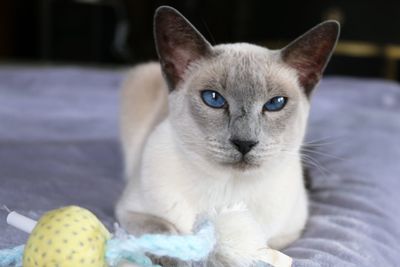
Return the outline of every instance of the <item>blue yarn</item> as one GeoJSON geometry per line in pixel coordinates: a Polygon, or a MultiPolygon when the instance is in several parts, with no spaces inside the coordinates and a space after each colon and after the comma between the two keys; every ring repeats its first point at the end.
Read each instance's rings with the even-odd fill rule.
{"type": "MultiPolygon", "coordinates": [[[[144,254],[149,253],[158,256],[166,256],[176,258],[185,261],[197,261],[204,260],[213,249],[216,241],[213,225],[208,221],[203,221],[198,227],[193,235],[173,235],[147,234],[137,238],[128,234],[125,238],[113,238],[107,241],[106,252],[105,258],[110,266],[116,266],[123,260],[135,263],[141,266],[150,267],[161,267],[153,264],[149,257],[144,254]]],[[[10,249],[0,250],[0,267],[13,266],[18,267],[22,267],[22,259],[24,246],[20,246],[10,249]]]]}
{"type": "Polygon", "coordinates": [[[9,266],[22,267],[22,257],[24,249],[23,245],[13,248],[0,250],[0,266],[3,267],[9,266]]]}
{"type": "Polygon", "coordinates": [[[143,266],[157,266],[152,264],[150,259],[144,253],[149,253],[158,256],[166,256],[176,258],[185,261],[197,261],[204,260],[212,250],[216,242],[213,225],[208,221],[204,221],[193,235],[171,235],[149,234],[144,235],[138,238],[130,235],[123,239],[111,239],[107,242],[106,257],[108,263],[112,266],[116,266],[121,260],[125,260],[133,262],[143,266]]]}

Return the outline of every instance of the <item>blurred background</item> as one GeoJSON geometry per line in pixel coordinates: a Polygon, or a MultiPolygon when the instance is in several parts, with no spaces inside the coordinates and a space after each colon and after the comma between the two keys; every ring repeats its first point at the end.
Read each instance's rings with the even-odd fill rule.
{"type": "Polygon", "coordinates": [[[400,72],[397,65],[400,58],[400,1],[393,0],[377,1],[347,0],[276,1],[254,0],[247,1],[239,0],[191,0],[169,1],[146,0],[0,0],[0,61],[5,62],[72,64],[107,65],[127,65],[156,58],[152,35],[152,20],[154,11],[158,6],[167,4],[177,8],[198,28],[211,43],[240,42],[244,41],[264,45],[270,48],[279,48],[320,22],[327,19],[336,19],[342,23],[342,32],[341,39],[327,73],[332,74],[366,77],[379,77],[400,80],[400,72]]]}

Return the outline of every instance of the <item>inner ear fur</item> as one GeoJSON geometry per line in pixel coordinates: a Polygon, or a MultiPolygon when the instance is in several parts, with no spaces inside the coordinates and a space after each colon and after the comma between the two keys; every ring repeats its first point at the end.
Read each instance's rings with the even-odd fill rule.
{"type": "Polygon", "coordinates": [[[210,54],[211,54],[211,46],[208,42],[185,17],[172,7],[166,6],[161,6],[156,11],[154,19],[154,34],[156,47],[163,72],[170,90],[174,90],[180,82],[181,82],[188,67],[191,63],[210,54]]]}
{"type": "Polygon", "coordinates": [[[298,38],[281,50],[281,57],[284,62],[297,71],[300,85],[304,88],[306,95],[309,96],[314,88],[321,78],[324,70],[333,52],[337,42],[340,30],[340,26],[337,21],[329,20],[331,21],[326,21],[316,26],[298,38]]]}

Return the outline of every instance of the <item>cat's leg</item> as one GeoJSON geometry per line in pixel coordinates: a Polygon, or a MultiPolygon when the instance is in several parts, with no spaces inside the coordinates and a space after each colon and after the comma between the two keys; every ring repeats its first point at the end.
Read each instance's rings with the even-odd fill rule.
{"type": "Polygon", "coordinates": [[[295,201],[292,209],[288,215],[286,220],[280,232],[268,240],[268,244],[271,248],[279,250],[285,248],[296,240],[300,237],[305,227],[307,221],[308,215],[308,199],[306,193],[302,191],[297,200],[295,201]]]}
{"type": "Polygon", "coordinates": [[[291,233],[285,235],[281,235],[271,239],[268,243],[269,243],[269,246],[275,249],[280,250],[285,248],[290,244],[297,240],[301,235],[302,234],[302,230],[299,230],[299,231],[291,233]]]}
{"type": "Polygon", "coordinates": [[[141,235],[147,233],[156,233],[175,234],[179,233],[178,229],[174,225],[168,221],[160,217],[153,215],[139,212],[135,212],[128,211],[124,215],[120,216],[119,221],[122,227],[131,234],[136,236],[141,235]]]}
{"type": "MultiPolygon", "coordinates": [[[[125,214],[120,216],[120,222],[122,227],[131,234],[138,236],[145,234],[179,234],[179,230],[175,226],[175,225],[168,221],[163,218],[150,214],[143,213],[139,212],[125,212],[125,214]]],[[[148,254],[154,264],[157,264],[164,267],[183,267],[190,266],[185,263],[179,260],[173,258],[165,257],[161,257],[154,255],[148,254]]],[[[137,265],[130,263],[125,263],[120,266],[133,267],[137,265]]]]}
{"type": "MultiPolygon", "coordinates": [[[[161,205],[155,205],[162,202],[158,199],[154,198],[149,194],[147,200],[143,191],[139,190],[140,187],[135,184],[135,180],[131,179],[128,183],[123,194],[116,207],[116,216],[123,229],[136,236],[150,233],[157,234],[167,234],[165,235],[189,233],[192,223],[188,222],[186,223],[191,226],[185,228],[180,220],[175,220],[175,218],[181,218],[186,219],[193,217],[190,207],[183,205],[187,202],[176,200],[171,196],[163,194],[160,190],[154,195],[158,197],[162,196],[163,201],[161,205]],[[173,204],[175,200],[177,204],[173,204]]],[[[153,255],[149,255],[153,262],[163,266],[171,267],[186,266],[178,260],[166,257],[161,257],[153,255]]]]}
{"type": "Polygon", "coordinates": [[[292,263],[292,259],[280,252],[272,249],[267,245],[268,237],[267,233],[269,229],[264,229],[255,219],[252,213],[243,205],[239,204],[232,207],[226,208],[221,211],[216,213],[212,218],[216,229],[217,243],[213,254],[210,258],[207,266],[218,267],[242,267],[265,266],[269,264],[276,267],[289,267],[292,263]]]}
{"type": "Polygon", "coordinates": [[[217,242],[214,253],[209,260],[209,266],[251,266],[259,260],[265,260],[266,256],[267,242],[265,233],[261,227],[244,205],[240,204],[220,210],[216,212],[212,219],[216,229],[217,242]]]}

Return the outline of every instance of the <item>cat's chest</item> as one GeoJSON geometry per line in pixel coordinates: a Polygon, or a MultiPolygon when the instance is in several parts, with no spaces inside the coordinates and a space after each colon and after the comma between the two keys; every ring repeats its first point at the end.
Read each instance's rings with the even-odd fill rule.
{"type": "Polygon", "coordinates": [[[207,177],[208,179],[204,179],[204,174],[200,174],[198,178],[199,179],[196,186],[191,191],[187,191],[186,197],[188,202],[192,203],[193,208],[199,213],[214,210],[228,209],[238,205],[243,206],[255,213],[260,213],[260,210],[267,209],[272,205],[276,205],[275,199],[278,199],[274,192],[269,192],[268,188],[274,188],[273,182],[269,183],[261,180],[264,178],[259,174],[255,177],[227,177],[222,175],[222,177],[207,177]],[[202,179],[199,178],[203,175],[202,179]],[[240,181],[237,179],[243,179],[240,181]]]}
{"type": "Polygon", "coordinates": [[[294,185],[291,181],[295,177],[287,176],[277,176],[271,169],[269,173],[255,173],[254,176],[248,175],[241,177],[211,177],[207,180],[204,179],[204,173],[198,173],[196,176],[198,180],[197,184],[190,191],[183,187],[181,192],[187,202],[192,208],[193,214],[199,214],[234,209],[239,206],[248,210],[252,215],[256,221],[265,227],[275,228],[277,223],[281,222],[286,215],[286,211],[293,205],[294,196],[298,194],[298,185],[294,185]]]}

